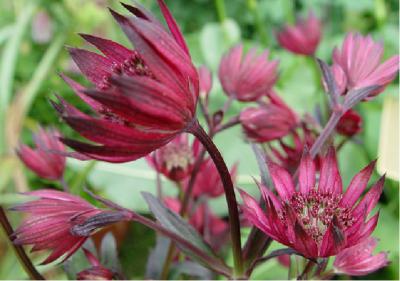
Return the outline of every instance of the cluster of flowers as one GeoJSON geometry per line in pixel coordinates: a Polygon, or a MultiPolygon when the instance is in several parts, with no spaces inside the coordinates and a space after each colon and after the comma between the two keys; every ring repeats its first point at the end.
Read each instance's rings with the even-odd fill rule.
{"type": "MultiPolygon", "coordinates": [[[[168,26],[168,30],[150,13],[139,5],[123,5],[134,17],[126,17],[111,10],[112,14],[134,46],[134,51],[112,41],[90,35],[81,35],[85,40],[99,49],[103,55],[82,49],[70,48],[72,58],[93,87],[86,88],[65,75],[61,76],[93,112],[93,116],[84,113],[60,97],[52,104],[65,122],[91,143],[64,138],[55,130],[42,130],[35,136],[36,150],[23,145],[17,150],[21,160],[41,178],[63,182],[66,155],[83,160],[92,159],[116,163],[132,161],[144,157],[155,171],[176,184],[180,195],[176,198],[159,196],[168,208],[184,217],[216,252],[227,244],[230,231],[234,248],[235,234],[236,200],[230,189],[236,175],[236,164],[228,173],[226,166],[211,140],[214,135],[237,124],[241,124],[245,137],[251,142],[264,144],[266,164],[274,187],[258,184],[265,203],[261,204],[241,189],[243,203],[240,208],[242,226],[254,225],[268,239],[273,239],[311,260],[336,256],[333,266],[336,274],[365,275],[388,264],[386,253],[372,254],[377,242],[370,236],[377,224],[379,213],[368,218],[378,201],[384,185],[384,177],[380,178],[360,200],[374,169],[374,161],[356,175],[344,192],[334,147],[324,154],[314,149],[334,131],[349,138],[359,134],[363,118],[345,101],[354,99],[367,101],[382,92],[396,76],[398,69],[398,55],[380,64],[384,47],[368,36],[352,33],[347,35],[341,48],[335,48],[332,55],[333,65],[324,69],[329,79],[324,79],[325,87],[332,97],[331,111],[339,114],[328,135],[324,134],[323,125],[309,115],[301,117],[280,97],[274,87],[278,77],[278,61],[268,59],[268,49],[260,54],[253,48],[245,55],[242,44],[234,47],[221,59],[218,76],[228,100],[224,107],[212,114],[208,111],[209,96],[212,86],[212,75],[206,67],[195,68],[185,41],[174,19],[163,1],[159,0],[159,5],[168,26]],[[208,204],[208,199],[226,195],[229,208],[229,223],[214,214],[208,204]],[[223,122],[231,101],[254,104],[230,120],[223,122]],[[198,102],[208,125],[208,136],[196,120],[196,109],[198,102]],[[67,152],[63,144],[72,148],[74,152],[67,152]],[[193,142],[188,134],[195,135],[193,142]],[[337,101],[344,98],[343,104],[337,101]]],[[[30,217],[14,232],[12,239],[16,245],[33,245],[32,251],[51,250],[51,254],[42,264],[50,263],[61,257],[65,260],[78,250],[95,230],[115,222],[133,220],[132,212],[111,208],[101,209],[72,194],[65,188],[64,192],[47,189],[26,193],[39,199],[16,206],[12,210],[29,213],[30,217]]],[[[297,25],[284,27],[276,36],[282,47],[295,54],[313,57],[321,37],[321,23],[311,12],[307,19],[298,20],[297,25]]],[[[84,251],[92,267],[78,274],[80,279],[97,278],[112,279],[115,273],[103,267],[91,253],[84,251]]],[[[239,236],[239,255],[234,255],[237,260],[242,261],[239,236]]],[[[245,271],[235,268],[237,274],[245,271]]],[[[241,261],[234,265],[242,268],[241,261]]],[[[260,241],[247,241],[251,244],[260,241]]]]}

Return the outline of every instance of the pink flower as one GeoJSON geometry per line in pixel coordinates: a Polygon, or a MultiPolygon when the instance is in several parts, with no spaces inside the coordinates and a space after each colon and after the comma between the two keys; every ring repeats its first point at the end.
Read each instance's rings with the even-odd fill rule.
{"type": "Polygon", "coordinates": [[[56,153],[65,151],[64,145],[57,139],[60,137],[59,132],[53,129],[45,130],[40,128],[38,133],[33,135],[36,146],[35,150],[25,145],[21,145],[17,151],[19,157],[29,169],[36,173],[41,178],[52,180],[59,180],[63,175],[66,161],[64,156],[56,153]]]}
{"type": "Polygon", "coordinates": [[[267,94],[274,85],[277,79],[277,68],[279,61],[268,61],[269,50],[265,50],[262,54],[257,56],[256,49],[252,49],[243,57],[243,45],[238,45],[230,50],[228,53],[223,56],[220,63],[218,75],[225,93],[229,96],[243,102],[255,101],[267,94]]]}
{"type": "Polygon", "coordinates": [[[201,66],[198,68],[199,80],[200,95],[204,97],[208,95],[212,87],[212,75],[208,68],[205,66],[201,66]]]}
{"type": "Polygon", "coordinates": [[[278,195],[274,195],[272,191],[264,187],[260,187],[263,196],[266,203],[266,210],[264,211],[259,207],[258,202],[243,191],[241,192],[244,203],[242,207],[244,214],[254,225],[273,239],[294,249],[308,258],[326,257],[335,255],[343,250],[361,242],[368,237],[376,227],[379,213],[367,220],[366,219],[378,201],[383,189],[384,178],[383,176],[356,205],[366,187],[375,165],[375,160],[354,176],[344,195],[342,189],[342,180],[338,170],[334,149],[330,149],[327,155],[323,158],[318,183],[316,179],[316,170],[314,162],[308,154],[303,157],[299,169],[299,188],[296,189],[292,178],[288,172],[276,164],[269,163],[269,170],[278,195]]]}
{"type": "MultiPolygon", "coordinates": [[[[201,203],[189,212],[189,222],[203,237],[214,249],[219,250],[225,240],[227,232],[228,226],[227,222],[216,216],[209,208],[206,203],[201,203]]],[[[180,201],[172,197],[164,198],[164,202],[168,208],[177,213],[179,213],[181,205],[180,201]]]]}
{"type": "Polygon", "coordinates": [[[114,273],[108,269],[104,267],[96,257],[90,252],[84,248],[83,249],[84,253],[86,257],[92,266],[92,267],[89,268],[82,271],[77,274],[77,280],[112,280],[114,276],[114,273]]]}
{"type": "Polygon", "coordinates": [[[194,162],[200,152],[200,144],[197,139],[193,141],[192,147],[189,146],[188,134],[181,134],[169,143],[166,145],[160,148],[150,155],[146,157],[146,159],[150,165],[157,171],[165,176],[170,180],[178,182],[184,179],[190,175],[192,171],[194,162]]]}
{"type": "Polygon", "coordinates": [[[104,210],[96,208],[79,197],[63,192],[46,189],[24,193],[31,196],[39,197],[39,199],[21,204],[15,207],[10,210],[25,212],[31,215],[13,234],[13,243],[20,245],[33,245],[32,252],[48,249],[52,252],[41,264],[48,264],[63,256],[63,261],[70,257],[86,240],[91,234],[95,230],[106,225],[116,222],[129,219],[129,214],[119,211],[104,210]]]}
{"type": "Polygon", "coordinates": [[[387,253],[381,252],[375,255],[372,254],[377,244],[377,240],[372,237],[368,237],[368,238],[358,244],[354,246],[341,251],[335,258],[333,266],[336,273],[352,275],[353,276],[361,276],[366,275],[388,265],[387,253]]]}
{"type": "Polygon", "coordinates": [[[342,49],[335,48],[333,52],[333,59],[334,63],[340,66],[346,75],[347,81],[347,89],[357,89],[375,85],[382,86],[369,97],[370,98],[382,92],[389,83],[396,77],[399,67],[399,56],[395,55],[380,65],[383,54],[383,47],[381,43],[374,42],[370,35],[365,37],[357,33],[348,33],[342,45],[342,49]]]}
{"type": "Polygon", "coordinates": [[[240,121],[247,138],[255,142],[266,142],[282,138],[291,132],[296,126],[298,122],[298,119],[296,115],[276,94],[273,93],[269,95],[271,102],[266,104],[262,104],[258,107],[249,107],[240,113],[240,121]]]}
{"type": "Polygon", "coordinates": [[[90,116],[80,111],[60,98],[59,104],[54,104],[64,121],[93,144],[63,138],[63,142],[80,153],[79,158],[90,158],[110,162],[126,162],[135,160],[166,144],[187,128],[194,119],[199,89],[199,80],[197,70],[193,65],[185,42],[175,21],[163,1],[159,0],[159,5],[169,28],[170,33],[149,12],[139,5],[131,6],[123,4],[134,16],[129,18],[110,11],[136,49],[131,50],[115,42],[90,35],[82,35],[84,39],[99,49],[104,55],[80,49],[70,48],[70,54],[84,75],[94,84],[95,88],[88,90],[74,81],[64,76],[66,81],[83,100],[95,111],[95,116],[90,116]]]}
{"type": "Polygon", "coordinates": [[[351,137],[357,134],[361,131],[362,127],[362,117],[355,110],[351,109],[350,109],[341,117],[336,127],[336,131],[340,134],[344,135],[348,137],[351,137]]]}
{"type": "MultiPolygon", "coordinates": [[[[218,197],[224,193],[224,188],[219,174],[213,161],[209,157],[203,161],[203,162],[199,171],[195,179],[193,188],[192,195],[195,199],[201,196],[211,197],[212,198],[218,197]]],[[[237,172],[237,164],[234,164],[230,170],[230,173],[233,183],[235,183],[237,172]]],[[[186,191],[187,190],[190,179],[186,178],[183,182],[183,185],[186,191]]]]}
{"type": "Polygon", "coordinates": [[[315,16],[312,12],[310,12],[307,19],[300,19],[297,21],[295,26],[290,26],[286,25],[281,31],[277,33],[277,39],[280,45],[287,50],[296,54],[309,56],[313,56],[317,48],[320,41],[321,35],[321,23],[315,16]]]}

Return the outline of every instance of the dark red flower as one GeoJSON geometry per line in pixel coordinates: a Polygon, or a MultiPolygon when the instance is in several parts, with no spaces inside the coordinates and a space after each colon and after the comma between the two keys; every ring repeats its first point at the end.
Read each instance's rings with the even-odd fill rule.
{"type": "Polygon", "coordinates": [[[258,107],[249,107],[240,113],[240,121],[243,129],[247,137],[254,142],[266,142],[282,138],[290,133],[296,126],[298,122],[298,119],[295,112],[281,99],[273,92],[269,94],[270,102],[265,104],[262,104],[258,107]]]}
{"type": "Polygon", "coordinates": [[[77,280],[112,280],[114,276],[114,273],[110,270],[104,267],[94,255],[86,249],[84,247],[83,250],[86,257],[92,266],[92,267],[89,268],[77,273],[77,280]]]}
{"type": "Polygon", "coordinates": [[[10,210],[25,212],[31,215],[13,234],[13,243],[20,245],[33,245],[32,252],[48,249],[52,252],[41,264],[47,264],[63,256],[63,262],[74,253],[75,253],[91,234],[95,230],[106,225],[116,222],[129,219],[130,215],[124,212],[98,209],[79,197],[63,192],[52,190],[44,189],[23,194],[39,197],[39,199],[21,204],[15,207],[10,210]]]}
{"type": "Polygon", "coordinates": [[[242,209],[247,219],[273,239],[294,249],[308,258],[326,257],[334,255],[343,250],[359,243],[371,235],[376,226],[379,213],[367,220],[369,214],[377,203],[383,189],[384,177],[374,184],[367,194],[356,204],[366,187],[375,165],[375,161],[367,166],[355,176],[344,194],[342,190],[342,180],[338,168],[334,150],[332,148],[322,162],[320,175],[317,185],[315,165],[309,154],[305,154],[300,164],[299,175],[299,186],[297,190],[290,174],[278,165],[269,162],[269,170],[276,190],[279,196],[274,195],[272,191],[264,187],[260,186],[266,205],[266,212],[259,207],[258,202],[243,191],[241,192],[244,203],[242,209]]]}
{"type": "MultiPolygon", "coordinates": [[[[197,175],[195,179],[193,188],[192,195],[195,199],[201,196],[212,197],[210,198],[218,197],[224,193],[224,187],[217,169],[214,163],[211,158],[206,158],[203,162],[197,175]]],[[[237,172],[237,164],[234,164],[230,170],[231,180],[235,183],[237,172]]],[[[190,179],[186,178],[183,182],[184,189],[187,190],[190,179]]]]}
{"type": "Polygon", "coordinates": [[[268,61],[269,50],[265,50],[261,55],[257,56],[257,52],[256,49],[251,49],[246,56],[243,57],[243,45],[238,45],[225,54],[221,60],[219,68],[219,78],[225,93],[229,96],[240,101],[248,102],[257,100],[268,93],[274,85],[277,79],[277,68],[279,61],[268,61]]]}
{"type": "Polygon", "coordinates": [[[350,109],[341,117],[336,127],[336,131],[340,134],[344,135],[348,137],[351,137],[357,134],[361,131],[362,127],[362,117],[355,110],[351,109],[350,109]]]}
{"type": "Polygon", "coordinates": [[[200,153],[200,149],[201,145],[197,139],[194,140],[191,148],[189,145],[188,134],[181,134],[169,143],[166,145],[160,148],[150,155],[145,158],[151,166],[157,171],[165,176],[170,180],[178,182],[185,179],[191,174],[193,167],[194,162],[200,153]]]}
{"type": "Polygon", "coordinates": [[[341,251],[335,258],[333,265],[335,273],[340,274],[345,274],[355,276],[361,276],[366,275],[388,265],[389,263],[387,256],[387,253],[383,252],[373,255],[373,252],[377,245],[377,240],[372,237],[369,237],[362,242],[354,246],[341,251]]]}
{"type": "Polygon", "coordinates": [[[56,152],[65,152],[65,147],[59,140],[59,132],[53,129],[45,130],[40,128],[38,133],[33,135],[36,148],[34,149],[22,144],[17,151],[19,157],[29,169],[36,173],[41,178],[52,180],[57,180],[63,177],[65,166],[65,157],[56,152]]]}
{"type": "Polygon", "coordinates": [[[199,80],[197,70],[193,65],[186,45],[177,25],[163,1],[158,0],[160,7],[169,28],[170,33],[147,11],[136,3],[135,7],[123,4],[134,16],[130,18],[121,15],[111,10],[112,14],[136,49],[134,51],[109,40],[87,35],[82,35],[84,39],[98,48],[104,55],[80,49],[70,48],[70,54],[82,72],[97,88],[88,90],[65,76],[65,80],[74,90],[96,113],[94,117],[83,113],[60,98],[60,104],[53,104],[66,122],[84,137],[97,144],[91,144],[63,138],[64,143],[86,157],[111,162],[125,162],[135,160],[164,145],[186,129],[194,119],[199,89],[199,80]]]}
{"type": "Polygon", "coordinates": [[[277,33],[277,39],[280,45],[287,50],[296,54],[312,56],[315,52],[317,48],[320,41],[321,35],[321,23],[315,16],[312,12],[310,12],[307,19],[300,19],[297,21],[295,26],[285,26],[283,30],[277,33]]]}

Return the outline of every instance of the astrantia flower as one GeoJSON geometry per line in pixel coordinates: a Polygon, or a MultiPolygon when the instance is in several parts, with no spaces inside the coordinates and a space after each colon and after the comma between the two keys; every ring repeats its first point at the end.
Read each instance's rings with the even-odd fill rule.
{"type": "Polygon", "coordinates": [[[200,152],[200,143],[196,138],[190,148],[189,144],[188,135],[186,134],[181,134],[169,143],[166,145],[160,148],[150,155],[146,157],[149,164],[157,171],[165,176],[169,179],[177,182],[182,180],[186,178],[191,174],[193,167],[194,162],[200,152]]]}
{"type": "Polygon", "coordinates": [[[206,96],[208,95],[212,87],[212,75],[208,68],[204,66],[202,66],[198,68],[199,79],[199,83],[200,95],[205,97],[206,96]]]}
{"type": "Polygon", "coordinates": [[[387,253],[383,252],[373,255],[373,252],[377,245],[377,241],[374,237],[369,237],[362,242],[354,246],[341,251],[336,257],[333,266],[336,274],[345,274],[355,276],[361,276],[366,275],[388,265],[387,253]]]}
{"type": "Polygon", "coordinates": [[[379,212],[371,218],[367,219],[369,214],[375,206],[383,189],[384,177],[379,180],[361,200],[356,204],[366,187],[375,165],[375,161],[371,163],[355,176],[344,194],[342,190],[342,180],[338,170],[336,158],[332,148],[322,162],[318,185],[316,179],[316,171],[314,162],[308,154],[303,157],[299,169],[299,186],[297,190],[289,173],[276,164],[270,163],[269,170],[278,195],[274,195],[268,188],[260,187],[266,204],[266,212],[259,207],[258,202],[242,190],[242,197],[244,202],[243,211],[248,220],[273,239],[294,249],[308,258],[326,257],[335,255],[344,249],[348,248],[361,242],[369,236],[375,228],[378,220],[379,212]]]}
{"type": "Polygon", "coordinates": [[[381,64],[381,60],[383,55],[383,47],[381,43],[374,42],[371,36],[363,36],[357,33],[348,33],[342,45],[342,49],[335,48],[333,52],[333,59],[334,63],[340,66],[346,75],[347,81],[347,89],[357,89],[375,85],[382,86],[372,94],[372,96],[381,93],[390,82],[395,78],[399,68],[399,56],[395,55],[381,64]]]}
{"type": "Polygon", "coordinates": [[[298,122],[298,119],[296,115],[276,94],[273,93],[269,95],[271,101],[270,103],[262,104],[257,107],[249,107],[240,113],[240,121],[243,129],[247,137],[254,142],[266,142],[284,137],[292,131],[296,126],[298,122]]]}
{"type": "Polygon", "coordinates": [[[275,60],[271,61],[268,60],[269,51],[265,50],[261,55],[257,55],[256,49],[252,49],[243,57],[243,45],[238,45],[230,50],[228,53],[223,56],[220,63],[218,75],[225,93],[229,96],[240,101],[248,102],[257,100],[268,93],[275,83],[277,79],[277,71],[278,61],[275,60]]]}
{"type": "Polygon", "coordinates": [[[79,197],[63,192],[44,189],[23,194],[39,197],[39,199],[21,204],[15,207],[11,208],[11,210],[28,213],[30,215],[13,234],[13,243],[20,245],[33,245],[32,251],[50,250],[51,254],[44,260],[42,264],[47,264],[63,256],[65,260],[73,254],[86,240],[91,234],[95,230],[106,225],[116,222],[129,219],[129,214],[124,212],[98,209],[79,197]]]}
{"type": "Polygon", "coordinates": [[[350,109],[341,117],[336,127],[336,131],[340,134],[350,137],[351,137],[360,132],[362,128],[362,117],[355,110],[351,109],[350,109]]]}
{"type": "Polygon", "coordinates": [[[52,180],[59,180],[63,175],[65,167],[65,157],[56,152],[65,152],[65,147],[58,139],[60,135],[57,131],[53,129],[45,130],[40,128],[38,133],[33,135],[36,146],[37,147],[33,149],[25,145],[21,145],[17,151],[19,157],[29,169],[36,173],[41,178],[52,180]]]}
{"type": "MultiPolygon", "coordinates": [[[[192,196],[195,198],[202,196],[214,198],[214,197],[218,197],[224,193],[224,187],[217,169],[213,161],[209,157],[203,161],[203,162],[197,175],[195,179],[193,188],[192,192],[192,196]]],[[[237,164],[234,164],[230,170],[231,180],[235,183],[237,171],[237,164]]],[[[186,191],[188,187],[190,179],[188,178],[183,181],[183,185],[186,191]]]]}
{"type": "Polygon", "coordinates": [[[85,114],[61,99],[55,106],[64,120],[74,129],[96,145],[68,139],[62,141],[86,157],[111,162],[125,162],[135,160],[164,145],[190,126],[194,118],[199,90],[199,80],[197,70],[193,65],[186,45],[177,25],[164,3],[160,0],[159,4],[169,28],[169,32],[147,11],[140,6],[123,5],[135,16],[129,18],[111,11],[114,17],[136,49],[131,50],[109,40],[83,34],[84,39],[98,48],[104,55],[80,49],[70,49],[71,56],[82,72],[97,88],[88,90],[65,76],[64,78],[74,90],[95,112],[95,116],[90,116],[85,114]]]}
{"type": "Polygon", "coordinates": [[[315,16],[312,12],[310,12],[307,19],[300,19],[297,21],[295,26],[285,26],[281,31],[277,33],[277,39],[280,45],[287,50],[296,54],[312,56],[315,52],[317,48],[320,41],[321,35],[321,23],[315,16]]]}
{"type": "Polygon", "coordinates": [[[89,268],[77,273],[77,280],[112,280],[114,276],[114,273],[110,270],[104,267],[96,257],[90,252],[84,248],[83,249],[84,253],[86,257],[92,266],[92,267],[89,268]]]}

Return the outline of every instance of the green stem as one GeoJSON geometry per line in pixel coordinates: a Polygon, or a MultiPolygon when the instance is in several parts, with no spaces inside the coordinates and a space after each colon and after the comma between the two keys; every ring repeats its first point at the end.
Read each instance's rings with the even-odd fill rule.
{"type": "Polygon", "coordinates": [[[268,36],[265,28],[266,24],[263,22],[260,14],[260,10],[258,6],[258,1],[256,0],[247,0],[247,4],[249,9],[252,13],[254,18],[257,31],[259,35],[260,40],[263,45],[266,46],[269,44],[268,36]]]}
{"type": "Polygon", "coordinates": [[[29,27],[29,23],[37,7],[37,1],[28,1],[17,20],[14,27],[14,33],[7,43],[2,53],[0,61],[1,61],[0,78],[0,153],[5,151],[5,124],[4,120],[13,90],[13,86],[14,78],[18,55],[24,34],[29,27]]]}
{"type": "Polygon", "coordinates": [[[225,5],[224,0],[215,0],[215,7],[216,5],[217,14],[218,18],[221,23],[224,22],[225,18],[226,18],[225,5]]]}

